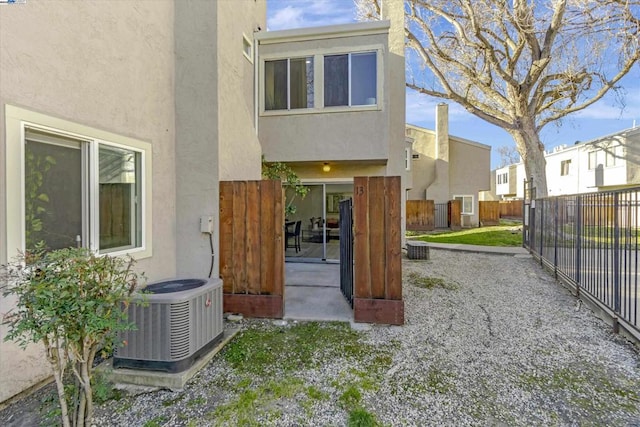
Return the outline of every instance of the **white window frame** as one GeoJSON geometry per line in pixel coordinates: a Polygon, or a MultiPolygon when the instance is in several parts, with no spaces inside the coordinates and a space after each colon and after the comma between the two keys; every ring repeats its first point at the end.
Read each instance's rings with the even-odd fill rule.
{"type": "Polygon", "coordinates": [[[410,171],[411,170],[412,156],[412,149],[407,147],[406,149],[405,147],[405,169],[406,171],[410,171]]]}
{"type": "MultiPolygon", "coordinates": [[[[10,105],[5,105],[6,141],[5,175],[7,183],[17,183],[21,185],[8,185],[6,195],[6,218],[7,224],[6,247],[6,256],[9,260],[25,249],[25,178],[24,174],[25,146],[25,129],[28,127],[85,141],[91,141],[89,148],[92,166],[97,167],[99,144],[127,149],[141,153],[141,189],[140,202],[142,211],[141,216],[141,242],[139,247],[115,251],[104,251],[112,256],[128,254],[137,259],[152,257],[152,158],[152,148],[150,143],[53,117],[10,105]]],[[[98,181],[93,176],[88,179],[90,212],[87,218],[89,225],[88,235],[90,240],[85,246],[99,254],[99,228],[97,202],[98,181]]]]}
{"type": "Polygon", "coordinates": [[[247,35],[243,33],[242,47],[244,57],[251,63],[253,64],[253,41],[246,36],[247,35]]]}
{"type": "Polygon", "coordinates": [[[456,200],[461,197],[461,214],[464,215],[473,215],[474,213],[474,206],[475,200],[473,195],[453,195],[453,199],[456,200]],[[469,212],[465,212],[464,209],[465,204],[464,201],[465,198],[470,198],[471,200],[471,211],[469,212]]]}
{"type": "Polygon", "coordinates": [[[570,175],[571,171],[571,159],[567,159],[565,160],[561,160],[560,165],[561,169],[560,174],[560,176],[566,176],[570,175]],[[565,168],[566,166],[566,170],[565,172],[565,168]]]}
{"type": "Polygon", "coordinates": [[[276,54],[259,54],[259,87],[258,91],[259,107],[259,116],[266,116],[335,113],[357,111],[379,111],[383,109],[384,101],[384,74],[383,45],[366,45],[350,50],[343,48],[325,49],[321,51],[315,50],[308,50],[288,51],[276,54]],[[371,105],[341,106],[324,107],[324,56],[365,53],[376,52],[376,103],[371,105]],[[304,57],[313,57],[314,75],[314,106],[310,108],[271,110],[265,110],[264,80],[265,76],[265,63],[269,61],[302,58],[304,57]]]}
{"type": "Polygon", "coordinates": [[[618,146],[613,146],[615,147],[611,147],[607,150],[603,150],[605,151],[605,166],[608,167],[613,167],[617,166],[618,148],[618,146]]]}
{"type": "Polygon", "coordinates": [[[594,150],[593,151],[589,151],[587,156],[588,168],[590,170],[595,170],[597,167],[597,152],[598,151],[594,150]]]}
{"type": "MultiPolygon", "coordinates": [[[[300,110],[311,109],[315,106],[307,107],[291,108],[291,60],[307,59],[310,57],[290,57],[281,59],[282,60],[286,60],[287,68],[287,95],[286,93],[287,104],[286,109],[280,109],[266,110],[266,106],[263,104],[266,112],[277,112],[288,111],[288,112],[300,110]]],[[[315,81],[314,84],[314,105],[316,96],[315,91],[315,81]]],[[[262,94],[264,100],[264,87],[261,88],[262,94]]],[[[270,60],[265,62],[277,61],[279,60],[270,60]]],[[[314,77],[315,75],[315,68],[314,70],[314,77]]],[[[262,80],[263,84],[264,86],[264,80],[262,80]]],[[[315,66],[315,62],[313,65],[315,66]]]]}

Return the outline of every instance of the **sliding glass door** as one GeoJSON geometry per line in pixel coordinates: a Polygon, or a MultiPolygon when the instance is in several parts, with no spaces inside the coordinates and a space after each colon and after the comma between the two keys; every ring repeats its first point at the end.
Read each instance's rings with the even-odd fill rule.
{"type": "Polygon", "coordinates": [[[309,190],[305,199],[293,199],[291,194],[287,191],[287,201],[293,200],[291,205],[295,207],[295,213],[288,214],[286,219],[287,239],[285,254],[287,261],[311,262],[335,262],[339,260],[339,201],[353,196],[353,183],[311,183],[306,185],[309,190]],[[296,226],[299,222],[299,236],[296,236],[296,226]],[[298,238],[299,244],[295,243],[298,238]]]}

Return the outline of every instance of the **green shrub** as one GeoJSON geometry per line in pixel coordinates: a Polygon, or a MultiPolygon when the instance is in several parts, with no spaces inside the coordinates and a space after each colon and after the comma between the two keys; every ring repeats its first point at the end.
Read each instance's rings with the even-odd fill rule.
{"type": "Polygon", "coordinates": [[[47,358],[53,369],[61,412],[62,424],[66,426],[79,426],[90,425],[93,409],[93,394],[92,389],[93,361],[98,351],[111,352],[117,332],[132,328],[126,321],[126,308],[140,277],[132,270],[133,259],[98,256],[83,248],[72,248],[48,251],[40,243],[33,251],[22,255],[14,262],[4,266],[2,278],[11,284],[3,294],[13,296],[17,299],[16,308],[8,314],[9,331],[4,340],[12,340],[24,346],[32,342],[43,342],[47,358]],[[65,372],[70,372],[74,383],[65,385],[65,372]]]}

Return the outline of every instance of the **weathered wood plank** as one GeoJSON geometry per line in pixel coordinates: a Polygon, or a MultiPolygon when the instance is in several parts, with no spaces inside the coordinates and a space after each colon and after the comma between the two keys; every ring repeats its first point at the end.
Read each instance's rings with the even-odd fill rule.
{"type": "Polygon", "coordinates": [[[220,276],[223,281],[223,291],[226,293],[232,293],[234,288],[233,269],[233,182],[224,181],[220,182],[219,199],[220,218],[219,219],[219,241],[220,263],[220,276]]]}
{"type": "Polygon", "coordinates": [[[260,210],[261,206],[260,201],[260,181],[248,181],[246,188],[246,231],[246,268],[247,292],[250,294],[261,294],[260,271],[261,258],[260,239],[260,210]]]}
{"type": "Polygon", "coordinates": [[[368,177],[354,177],[354,184],[353,212],[354,228],[354,297],[365,298],[371,298],[371,293],[369,261],[370,256],[369,237],[369,210],[368,205],[369,185],[369,181],[368,177]]]}
{"type": "Polygon", "coordinates": [[[369,260],[371,283],[371,298],[385,298],[385,283],[386,279],[385,268],[385,255],[387,251],[385,237],[386,220],[385,203],[385,177],[369,177],[369,198],[368,202],[369,218],[369,235],[370,255],[369,260]]]}
{"type": "Polygon", "coordinates": [[[230,294],[223,294],[223,312],[240,313],[247,317],[264,318],[282,318],[284,314],[284,304],[283,297],[270,295],[230,294]]]}
{"type": "Polygon", "coordinates": [[[401,253],[402,238],[401,233],[401,188],[400,177],[385,177],[385,210],[386,216],[385,239],[386,256],[385,263],[386,270],[385,299],[396,300],[402,300],[402,276],[401,253]]]}
{"type": "Polygon", "coordinates": [[[272,294],[281,296],[284,308],[285,276],[284,261],[285,263],[284,246],[284,190],[280,181],[272,181],[273,191],[273,207],[274,211],[273,220],[273,236],[275,236],[270,244],[266,245],[272,248],[273,254],[273,267],[274,265],[273,275],[272,294]]]}
{"type": "Polygon", "coordinates": [[[275,249],[274,245],[275,233],[275,223],[274,219],[275,211],[275,189],[272,181],[263,181],[261,185],[260,200],[261,211],[260,214],[260,239],[261,243],[260,284],[260,289],[262,294],[273,294],[274,286],[275,262],[275,249]]]}
{"type": "Polygon", "coordinates": [[[433,200],[406,200],[406,229],[412,231],[432,231],[435,227],[435,204],[433,200]]]}
{"type": "Polygon", "coordinates": [[[247,182],[239,181],[233,183],[233,259],[234,294],[242,294],[248,292],[246,276],[246,192],[247,182]]]}
{"type": "Polygon", "coordinates": [[[457,230],[461,229],[461,200],[452,200],[448,202],[449,209],[449,226],[451,230],[457,230]]]}
{"type": "Polygon", "coordinates": [[[354,301],[354,322],[399,325],[404,325],[404,302],[403,300],[367,299],[357,298],[354,301]]]}
{"type": "Polygon", "coordinates": [[[500,201],[479,201],[478,206],[478,214],[480,225],[482,226],[499,225],[500,213],[500,201]]]}

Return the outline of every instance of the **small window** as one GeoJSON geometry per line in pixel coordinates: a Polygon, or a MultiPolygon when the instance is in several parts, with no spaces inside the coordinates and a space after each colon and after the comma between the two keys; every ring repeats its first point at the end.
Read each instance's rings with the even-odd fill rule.
{"type": "Polygon", "coordinates": [[[405,148],[405,169],[406,171],[410,171],[411,169],[411,161],[412,157],[411,150],[410,148],[405,148]]]}
{"type": "Polygon", "coordinates": [[[313,108],[314,104],[314,78],[313,57],[308,57],[304,58],[299,58],[285,59],[265,62],[265,86],[264,90],[265,102],[265,110],[286,110],[308,108],[313,108]]]}
{"type": "Polygon", "coordinates": [[[616,165],[617,149],[617,147],[613,147],[605,151],[605,164],[607,167],[611,167],[616,165]]]}
{"type": "Polygon", "coordinates": [[[246,58],[252,63],[253,63],[253,44],[251,40],[245,35],[243,33],[243,53],[246,58]]]}
{"type": "Polygon", "coordinates": [[[597,165],[597,153],[596,151],[592,151],[588,153],[588,169],[591,170],[595,169],[597,165]]]}
{"type": "Polygon", "coordinates": [[[460,196],[454,196],[454,200],[460,200],[461,202],[461,214],[469,214],[469,215],[473,214],[473,209],[474,197],[470,195],[464,195],[460,196]]]}
{"type": "Polygon", "coordinates": [[[340,106],[352,106],[373,105],[377,104],[377,52],[366,52],[337,55],[328,55],[324,57],[324,103],[325,107],[340,106]]]}
{"type": "Polygon", "coordinates": [[[561,161],[561,176],[566,176],[570,174],[570,170],[571,160],[563,160],[565,161],[561,161]]]}
{"type": "Polygon", "coordinates": [[[418,160],[420,158],[420,154],[413,154],[412,157],[413,160],[418,160]]]}

